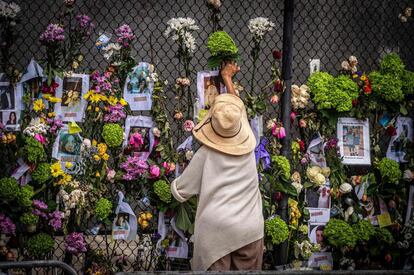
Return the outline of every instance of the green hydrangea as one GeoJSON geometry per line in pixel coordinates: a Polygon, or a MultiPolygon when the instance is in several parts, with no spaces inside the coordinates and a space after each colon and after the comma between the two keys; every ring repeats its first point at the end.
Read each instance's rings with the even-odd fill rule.
{"type": "Polygon", "coordinates": [[[391,232],[386,228],[375,227],[375,237],[380,241],[389,245],[393,243],[394,242],[394,238],[391,232]]]}
{"type": "Polygon", "coordinates": [[[282,156],[272,156],[272,162],[274,163],[274,167],[280,172],[280,175],[282,179],[288,181],[291,175],[291,169],[289,161],[286,157],[282,156]]]}
{"type": "Polygon", "coordinates": [[[9,177],[5,178],[1,178],[0,181],[0,198],[5,201],[8,202],[13,201],[17,196],[20,190],[19,185],[15,178],[9,177]]]}
{"type": "Polygon", "coordinates": [[[43,145],[38,141],[32,137],[26,137],[25,142],[24,151],[27,157],[28,161],[32,163],[36,163],[38,162],[46,159],[46,154],[43,145]]]}
{"type": "Polygon", "coordinates": [[[36,225],[38,223],[39,217],[31,213],[24,213],[20,218],[20,222],[26,225],[36,225]]]}
{"type": "Polygon", "coordinates": [[[398,77],[401,77],[404,72],[405,65],[397,53],[391,53],[389,54],[388,54],[381,60],[380,65],[380,69],[381,73],[386,74],[391,74],[398,77]]]}
{"type": "Polygon", "coordinates": [[[288,226],[285,221],[284,221],[279,217],[275,217],[273,218],[265,221],[265,231],[267,236],[271,237],[272,244],[276,245],[281,243],[285,241],[288,238],[289,232],[288,226]]]}
{"type": "Polygon", "coordinates": [[[17,197],[17,201],[18,205],[26,208],[30,207],[32,204],[32,199],[31,199],[34,195],[34,191],[32,186],[28,185],[24,185],[26,186],[21,187],[18,193],[17,197]]]}
{"type": "Polygon", "coordinates": [[[160,200],[166,203],[170,203],[171,201],[172,196],[169,184],[166,181],[162,180],[157,180],[153,185],[154,190],[155,194],[159,197],[160,200]]]}
{"type": "Polygon", "coordinates": [[[348,77],[343,75],[335,77],[325,72],[318,72],[311,75],[308,80],[308,84],[313,98],[312,100],[316,105],[318,109],[334,109],[339,112],[343,112],[351,110],[352,106],[352,101],[358,98],[358,88],[357,84],[348,77]]]}
{"type": "Polygon", "coordinates": [[[378,168],[380,172],[382,178],[388,180],[389,182],[397,184],[401,178],[402,176],[402,171],[400,170],[398,162],[395,161],[387,158],[383,158],[378,164],[378,168]]]}
{"type": "Polygon", "coordinates": [[[28,239],[26,246],[28,251],[33,257],[38,259],[42,258],[52,251],[54,246],[54,242],[53,238],[49,235],[44,233],[40,233],[28,239]]]}
{"type": "Polygon", "coordinates": [[[372,236],[376,235],[375,234],[375,229],[369,221],[365,220],[360,220],[360,221],[352,226],[352,228],[356,236],[358,241],[362,242],[365,241],[365,242],[370,240],[372,236]]]}
{"type": "Polygon", "coordinates": [[[398,102],[404,100],[404,93],[402,89],[403,83],[399,77],[392,74],[384,74],[378,71],[374,71],[369,74],[369,80],[370,78],[373,93],[379,97],[387,101],[394,102],[398,102]]]}
{"type": "Polygon", "coordinates": [[[32,175],[32,179],[39,183],[44,183],[50,179],[52,178],[50,166],[50,164],[46,163],[40,163],[33,172],[32,175]]]}
{"type": "Polygon", "coordinates": [[[353,248],[356,244],[358,238],[355,234],[351,226],[346,222],[342,220],[336,219],[330,219],[326,226],[324,230],[324,235],[327,239],[330,245],[337,248],[346,247],[353,248]]]}
{"type": "Polygon", "coordinates": [[[121,145],[123,140],[123,130],[121,126],[117,124],[111,123],[109,124],[104,125],[102,135],[103,138],[108,147],[117,147],[121,145]]]}
{"type": "Polygon", "coordinates": [[[112,206],[112,202],[105,198],[101,198],[96,202],[95,207],[95,215],[98,220],[103,220],[107,219],[110,214],[111,214],[113,205],[112,206]]]}
{"type": "Polygon", "coordinates": [[[212,33],[208,39],[207,46],[209,50],[211,55],[208,61],[208,66],[211,68],[215,68],[220,66],[223,61],[230,60],[234,60],[238,59],[238,49],[235,43],[231,37],[224,31],[217,31],[212,33]]]}
{"type": "Polygon", "coordinates": [[[405,94],[414,94],[414,72],[409,71],[405,70],[402,76],[402,92],[403,90],[405,94]]]}

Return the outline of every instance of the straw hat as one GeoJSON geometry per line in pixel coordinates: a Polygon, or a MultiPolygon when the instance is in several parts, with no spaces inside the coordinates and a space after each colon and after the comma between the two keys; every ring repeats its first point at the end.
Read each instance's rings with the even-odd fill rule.
{"type": "Polygon", "coordinates": [[[198,124],[194,127],[193,134],[198,141],[215,150],[232,155],[243,155],[249,153],[255,149],[256,144],[256,140],[248,121],[244,104],[240,98],[231,94],[221,94],[216,97],[212,106],[205,118],[198,124]]]}

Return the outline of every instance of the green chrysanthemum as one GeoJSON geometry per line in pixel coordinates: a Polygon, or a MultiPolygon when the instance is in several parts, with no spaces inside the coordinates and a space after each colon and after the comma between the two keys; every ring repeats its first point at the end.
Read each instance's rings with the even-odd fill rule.
{"type": "Polygon", "coordinates": [[[386,74],[391,74],[395,76],[400,77],[403,75],[405,66],[398,54],[394,53],[389,53],[391,54],[388,54],[381,60],[380,65],[380,69],[381,73],[386,74]]]}
{"type": "Polygon", "coordinates": [[[112,202],[105,198],[101,198],[96,202],[95,209],[95,215],[98,220],[104,220],[111,214],[112,210],[112,202]]]}
{"type": "Polygon", "coordinates": [[[238,53],[238,49],[235,43],[231,37],[224,31],[216,31],[210,35],[209,40],[208,38],[207,46],[209,50],[211,55],[208,61],[208,66],[211,68],[216,68],[220,66],[224,61],[231,60],[237,60],[239,56],[238,53]]]}
{"type": "Polygon", "coordinates": [[[15,178],[7,177],[8,178],[4,178],[0,179],[0,198],[5,201],[8,202],[12,201],[18,196],[19,192],[20,192],[18,183],[15,178]]]}
{"type": "Polygon", "coordinates": [[[109,147],[117,147],[121,145],[123,140],[123,130],[121,126],[117,124],[112,123],[104,125],[102,135],[103,139],[104,137],[105,142],[108,146],[109,147]]]}
{"type": "Polygon", "coordinates": [[[404,93],[402,89],[403,83],[399,77],[390,73],[384,74],[378,71],[374,71],[369,74],[369,78],[371,82],[373,94],[374,94],[383,99],[390,102],[401,102],[404,98],[404,93]]]}
{"type": "Polygon", "coordinates": [[[346,222],[342,220],[336,219],[330,219],[326,226],[324,230],[324,235],[327,239],[330,245],[337,248],[346,247],[352,248],[355,247],[358,238],[355,234],[351,226],[346,222]]]}
{"type": "Polygon", "coordinates": [[[414,72],[409,71],[405,70],[402,76],[402,89],[405,93],[406,94],[414,94],[414,72]]]}
{"type": "Polygon", "coordinates": [[[283,179],[287,181],[290,178],[291,174],[291,169],[289,161],[286,157],[282,156],[272,156],[272,162],[274,163],[274,167],[279,171],[282,178],[283,179]]]}
{"type": "Polygon", "coordinates": [[[171,201],[172,196],[169,184],[165,181],[163,180],[159,180],[155,182],[153,186],[155,194],[159,197],[160,200],[166,203],[170,203],[171,201]]]}
{"type": "Polygon", "coordinates": [[[358,240],[358,241],[362,242],[365,241],[365,242],[370,240],[372,236],[376,235],[375,234],[375,229],[369,221],[365,220],[360,220],[358,223],[353,225],[352,228],[358,240]]]}
{"type": "Polygon", "coordinates": [[[393,243],[394,242],[394,238],[391,232],[386,228],[375,227],[375,235],[378,240],[389,245],[393,243]]]}
{"type": "Polygon", "coordinates": [[[39,183],[44,183],[50,179],[51,179],[52,175],[51,174],[50,164],[46,163],[40,163],[36,168],[32,174],[32,179],[39,183]]]}
{"type": "Polygon", "coordinates": [[[288,237],[289,233],[289,230],[287,225],[285,221],[278,217],[274,217],[274,218],[265,221],[265,231],[267,236],[271,237],[272,244],[276,245],[281,243],[285,241],[288,237]]]}
{"type": "Polygon", "coordinates": [[[36,225],[38,223],[39,217],[31,213],[24,213],[20,218],[20,222],[26,225],[36,225]]]}
{"type": "Polygon", "coordinates": [[[45,159],[46,158],[46,154],[43,145],[38,141],[32,137],[26,137],[25,142],[24,151],[27,157],[28,161],[32,163],[36,163],[45,159]]]}
{"type": "Polygon", "coordinates": [[[32,199],[31,199],[34,195],[34,191],[32,186],[28,185],[24,185],[26,186],[21,187],[18,193],[17,197],[17,201],[19,205],[24,207],[27,208],[31,207],[32,203],[32,199]]]}
{"type": "Polygon", "coordinates": [[[383,158],[378,164],[378,168],[380,172],[382,178],[389,181],[389,182],[397,184],[401,178],[402,177],[402,173],[399,167],[399,163],[395,161],[387,158],[383,158]]]}
{"type": "Polygon", "coordinates": [[[308,84],[313,98],[313,101],[316,105],[318,109],[334,109],[339,112],[343,112],[348,111],[352,108],[352,101],[358,98],[358,88],[357,84],[348,77],[342,75],[335,78],[331,75],[325,72],[318,72],[311,75],[308,80],[308,84]]]}
{"type": "Polygon", "coordinates": [[[44,233],[40,233],[30,238],[27,242],[27,249],[30,254],[34,257],[38,259],[42,258],[43,257],[47,254],[51,252],[54,246],[54,242],[53,238],[49,235],[44,233]]]}

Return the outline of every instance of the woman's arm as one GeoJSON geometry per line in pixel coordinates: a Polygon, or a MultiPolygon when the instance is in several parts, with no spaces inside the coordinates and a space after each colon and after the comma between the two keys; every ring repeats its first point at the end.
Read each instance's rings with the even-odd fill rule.
{"type": "Polygon", "coordinates": [[[228,93],[239,96],[235,89],[233,83],[232,78],[236,73],[240,71],[240,67],[234,62],[227,62],[222,64],[221,68],[220,73],[222,77],[224,84],[226,87],[228,93]]]}

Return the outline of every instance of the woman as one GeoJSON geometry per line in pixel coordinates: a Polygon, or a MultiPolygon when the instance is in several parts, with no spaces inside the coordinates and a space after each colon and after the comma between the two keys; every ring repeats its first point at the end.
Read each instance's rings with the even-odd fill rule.
{"type": "Polygon", "coordinates": [[[198,195],[198,207],[195,220],[194,243],[194,253],[192,261],[192,269],[204,271],[209,270],[260,270],[262,265],[263,249],[264,224],[262,212],[262,202],[258,184],[258,177],[254,152],[256,141],[248,121],[244,104],[236,94],[232,81],[232,76],[240,70],[236,63],[227,63],[222,67],[221,74],[229,94],[217,95],[207,115],[193,130],[193,135],[202,145],[180,177],[173,181],[171,185],[172,194],[179,202],[184,202],[194,195],[198,195]]]}
{"type": "Polygon", "coordinates": [[[16,119],[17,121],[16,113],[14,112],[10,112],[8,121],[7,121],[6,125],[16,125],[16,119]]]}

